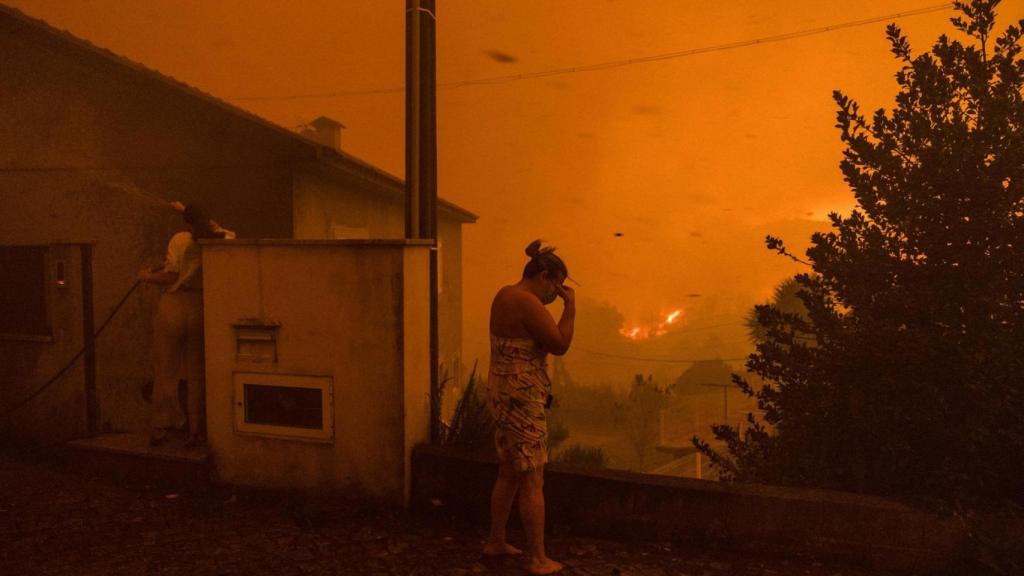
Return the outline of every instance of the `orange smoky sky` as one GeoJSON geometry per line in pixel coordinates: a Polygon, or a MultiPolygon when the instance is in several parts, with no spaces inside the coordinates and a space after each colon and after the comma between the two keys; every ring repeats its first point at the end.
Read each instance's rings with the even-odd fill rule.
{"type": "MultiPolygon", "coordinates": [[[[848,212],[855,203],[837,168],[841,155],[831,91],[840,88],[869,111],[892,103],[897,65],[885,40],[885,21],[782,41],[599,70],[438,90],[439,194],[481,215],[464,233],[464,339],[467,358],[484,355],[490,298],[498,286],[518,280],[527,243],[538,236],[558,246],[583,298],[612,304],[630,324],[657,322],[675,308],[684,308],[683,325],[704,318],[738,327],[748,307],[768,297],[775,284],[801,267],[765,250],[764,234],[783,236],[794,252],[803,252],[812,231],[824,228],[828,211],[848,212]]],[[[403,91],[345,94],[401,87],[404,80],[404,0],[305,0],[291,4],[274,0],[3,0],[29,14],[289,128],[324,114],[344,122],[343,149],[398,176],[403,174],[403,91]]],[[[682,0],[438,0],[438,82],[445,83],[639,58],[829,26],[938,5],[934,0],[792,0],[713,2],[682,0]]],[[[917,51],[929,48],[941,33],[954,33],[947,10],[897,19],[917,51]]],[[[998,30],[1024,16],[1024,2],[1002,3],[998,30]]],[[[709,352],[732,355],[736,349],[709,352]]]]}

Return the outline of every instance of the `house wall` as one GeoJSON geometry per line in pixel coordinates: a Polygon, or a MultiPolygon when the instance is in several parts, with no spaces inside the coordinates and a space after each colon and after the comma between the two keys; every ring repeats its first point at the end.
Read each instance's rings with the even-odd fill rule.
{"type": "Polygon", "coordinates": [[[439,315],[438,319],[440,340],[439,353],[439,362],[449,379],[445,386],[442,402],[442,416],[446,421],[450,419],[457,401],[469,375],[468,368],[463,365],[463,330],[462,231],[462,223],[449,219],[438,219],[438,234],[441,245],[439,266],[440,270],[439,315]]]}
{"type": "Polygon", "coordinates": [[[0,339],[0,383],[0,414],[10,414],[0,420],[0,444],[10,448],[17,448],[36,443],[49,444],[83,436],[86,431],[84,365],[80,360],[61,378],[46,386],[34,400],[27,401],[29,397],[44,386],[84,346],[83,315],[82,248],[77,245],[50,245],[46,247],[45,264],[46,307],[52,336],[50,340],[9,338],[0,339]],[[57,285],[56,273],[58,261],[64,263],[64,287],[57,285]]]}
{"type": "Polygon", "coordinates": [[[390,501],[404,502],[410,479],[411,446],[429,439],[429,366],[426,268],[429,247],[402,242],[262,241],[215,241],[204,246],[205,313],[208,439],[218,480],[235,484],[298,489],[352,489],[390,501]],[[256,435],[235,429],[234,372],[326,376],[333,378],[334,434],[328,442],[256,435]],[[277,362],[255,362],[236,358],[236,334],[232,324],[249,317],[278,322],[277,362]]]}
{"type": "MultiPolygon", "coordinates": [[[[404,199],[399,195],[386,195],[380,192],[366,189],[364,184],[355,179],[350,180],[326,176],[311,170],[297,172],[294,182],[294,225],[295,237],[301,239],[330,239],[334,226],[340,225],[348,228],[366,228],[369,238],[402,239],[405,231],[404,199]]],[[[439,295],[439,360],[446,373],[453,378],[450,390],[454,390],[454,384],[462,382],[463,373],[462,358],[462,222],[450,217],[438,216],[438,237],[441,244],[441,283],[439,295]]],[[[453,395],[446,394],[445,405],[450,411],[453,395]]]]}
{"type": "MultiPolygon", "coordinates": [[[[343,177],[321,166],[314,147],[170,80],[157,78],[146,69],[0,10],[0,100],[4,108],[0,128],[0,244],[50,244],[56,242],[85,242],[94,245],[95,318],[98,325],[135,283],[138,269],[161,264],[169,237],[184,226],[179,215],[166,207],[169,200],[201,201],[218,221],[244,238],[329,238],[332,224],[370,227],[370,237],[401,239],[405,221],[400,197],[381,192],[388,185],[343,177]],[[304,178],[308,166],[320,166],[314,178],[304,178]],[[293,192],[303,200],[293,206],[293,192]]],[[[144,432],[149,428],[150,408],[143,394],[152,383],[152,323],[160,288],[145,285],[137,287],[97,343],[97,373],[101,430],[144,432]]],[[[444,216],[439,224],[443,251],[443,283],[440,308],[441,359],[450,373],[459,374],[461,354],[461,224],[444,216]]],[[[24,344],[0,340],[0,357],[28,354],[39,361],[11,363],[0,375],[0,411],[30,392],[33,383],[44,381],[64,363],[63,351],[74,343],[69,340],[35,344],[37,351],[26,351],[24,344]]],[[[37,434],[8,425],[0,434],[30,441],[37,434]]],[[[80,370],[64,376],[68,387],[82,389],[80,370]]],[[[42,396],[36,403],[52,402],[42,396]]]]}
{"type": "MultiPolygon", "coordinates": [[[[179,216],[164,203],[170,200],[201,201],[221,223],[245,237],[289,237],[292,231],[290,158],[299,153],[295,144],[252,121],[229,114],[212,104],[84,49],[68,48],[65,43],[0,11],[0,100],[3,104],[0,131],[0,244],[48,244],[56,242],[86,242],[94,244],[95,316],[98,325],[133,284],[140,267],[160,265],[171,233],[184,228],[179,216]]],[[[148,428],[149,410],[141,392],[152,379],[150,344],[157,289],[148,285],[136,291],[96,344],[102,428],[140,431],[148,428]]],[[[16,357],[26,353],[39,359],[0,371],[0,410],[60,368],[76,343],[67,336],[27,349],[25,344],[0,340],[0,356],[16,357]]],[[[8,435],[39,436],[36,429],[20,423],[8,435]]],[[[81,372],[77,369],[64,379],[68,388],[81,388],[81,372]]],[[[56,399],[41,397],[35,401],[46,403],[56,399]]],[[[59,320],[73,323],[71,316],[59,320]]]]}

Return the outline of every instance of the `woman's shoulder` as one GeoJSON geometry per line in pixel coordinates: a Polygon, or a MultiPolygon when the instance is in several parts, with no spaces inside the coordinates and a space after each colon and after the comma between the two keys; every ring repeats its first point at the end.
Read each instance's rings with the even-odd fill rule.
{"type": "Polygon", "coordinates": [[[490,330],[493,336],[508,338],[513,338],[525,336],[521,326],[522,308],[522,291],[512,284],[499,289],[494,298],[491,309],[490,330]]]}
{"type": "Polygon", "coordinates": [[[501,287],[493,299],[491,310],[492,316],[508,322],[520,323],[523,318],[536,314],[538,309],[543,311],[543,305],[536,296],[528,290],[515,285],[501,287]]]}
{"type": "Polygon", "coordinates": [[[522,291],[513,285],[508,285],[500,288],[496,293],[492,301],[491,309],[492,317],[507,321],[513,320],[519,316],[522,305],[522,291]]]}
{"type": "Polygon", "coordinates": [[[176,233],[171,237],[170,242],[172,244],[186,244],[193,241],[193,236],[191,232],[187,231],[181,231],[176,233]]]}
{"type": "Polygon", "coordinates": [[[520,288],[515,285],[507,285],[500,288],[497,292],[494,298],[494,304],[500,304],[513,305],[522,302],[530,296],[529,292],[520,288]]]}
{"type": "Polygon", "coordinates": [[[193,237],[190,231],[182,231],[174,234],[169,241],[168,246],[168,251],[184,251],[193,241],[193,237]]]}

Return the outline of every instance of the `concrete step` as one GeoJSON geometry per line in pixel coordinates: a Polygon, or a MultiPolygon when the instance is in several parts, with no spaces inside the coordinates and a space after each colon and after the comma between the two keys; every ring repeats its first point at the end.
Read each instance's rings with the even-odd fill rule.
{"type": "Polygon", "coordinates": [[[189,448],[185,447],[183,438],[170,437],[159,446],[150,446],[148,435],[128,433],[111,433],[89,438],[72,441],[67,444],[67,458],[72,466],[84,472],[109,477],[118,481],[153,484],[186,485],[204,485],[210,483],[210,454],[205,446],[189,448]]]}

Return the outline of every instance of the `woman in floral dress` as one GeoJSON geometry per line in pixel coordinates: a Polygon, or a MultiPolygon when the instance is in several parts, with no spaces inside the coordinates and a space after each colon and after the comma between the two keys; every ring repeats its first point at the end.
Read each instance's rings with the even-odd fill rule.
{"type": "Polygon", "coordinates": [[[562,259],[554,253],[554,247],[545,246],[537,239],[525,251],[530,258],[518,283],[500,288],[493,302],[490,320],[491,353],[487,395],[488,407],[496,425],[495,442],[499,459],[499,473],[492,493],[490,536],[482,551],[485,556],[519,555],[522,551],[506,543],[506,527],[513,501],[518,492],[519,509],[527,539],[527,570],[533,574],[550,574],[561,570],[561,564],[547,557],[544,544],[544,523],[543,468],[547,458],[547,431],[545,411],[550,405],[551,384],[546,371],[546,355],[567,353],[574,333],[575,295],[573,289],[564,285],[569,273],[562,259]],[[564,302],[563,312],[557,324],[545,307],[560,296],[564,302]]]}

